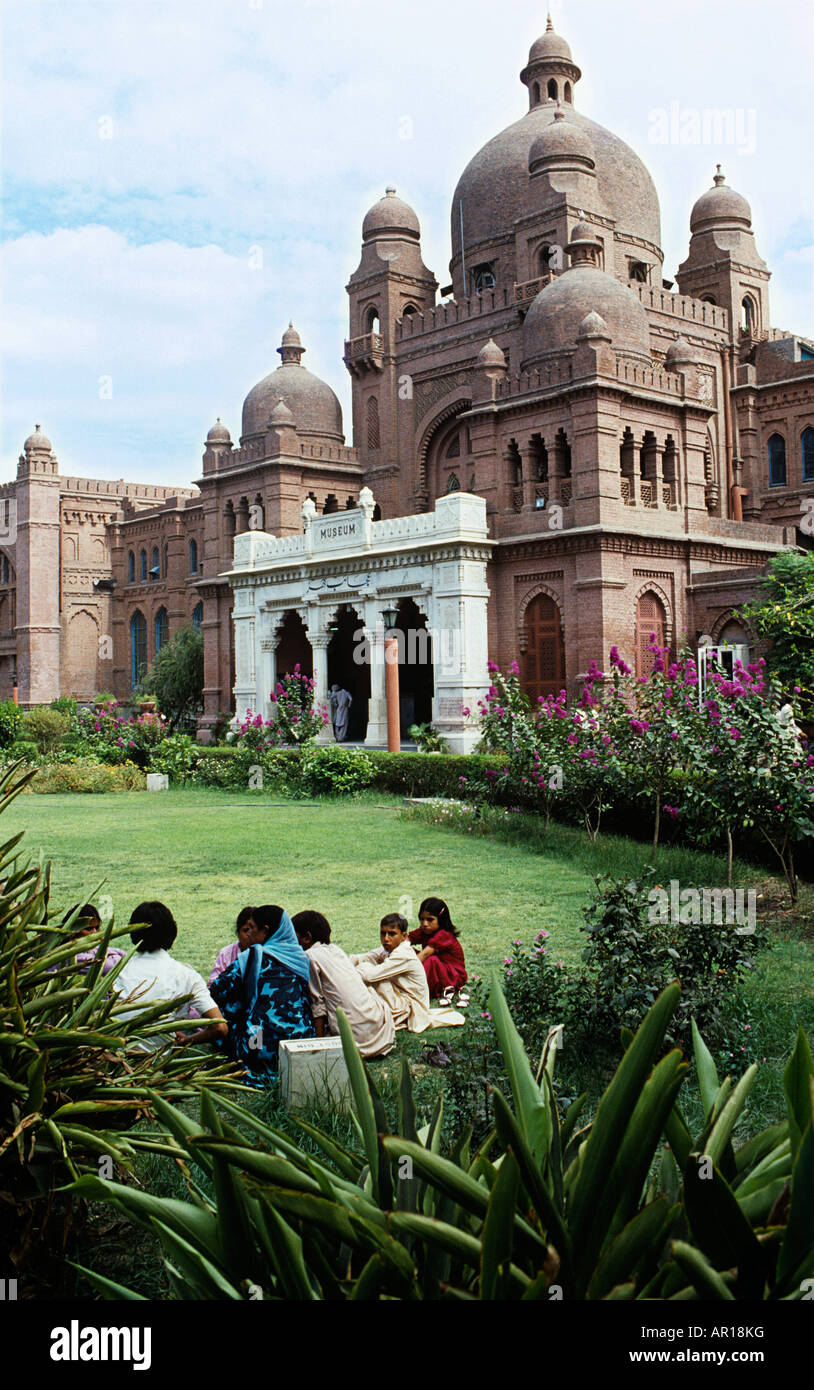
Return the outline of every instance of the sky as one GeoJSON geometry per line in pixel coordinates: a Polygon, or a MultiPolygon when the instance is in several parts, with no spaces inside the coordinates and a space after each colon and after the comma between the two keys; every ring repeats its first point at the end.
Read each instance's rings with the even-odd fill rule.
{"type": "MultiPolygon", "coordinates": [[[[487,140],[525,113],[529,99],[518,78],[532,42],[545,30],[546,5],[517,0],[257,0],[0,0],[0,482],[13,477],[24,439],[38,422],[54,444],[62,474],[189,486],[200,474],[205,433],[219,415],[238,439],[243,399],[253,384],[277,366],[281,333],[292,318],[307,349],[305,365],[332,384],[342,402],[350,442],[350,384],[341,356],[347,329],[346,281],[359,262],[362,216],[392,183],[420,215],[424,259],[443,285],[448,282],[450,200],[463,167],[487,140]]],[[[690,209],[722,162],[729,183],[751,201],[758,250],[769,265],[772,324],[809,336],[814,333],[814,101],[814,4],[806,0],[552,0],[551,15],[583,72],[574,105],[629,143],[647,164],[659,192],[667,278],[687,254],[690,209]],[[723,147],[692,138],[693,112],[731,111],[734,135],[723,147]]]]}

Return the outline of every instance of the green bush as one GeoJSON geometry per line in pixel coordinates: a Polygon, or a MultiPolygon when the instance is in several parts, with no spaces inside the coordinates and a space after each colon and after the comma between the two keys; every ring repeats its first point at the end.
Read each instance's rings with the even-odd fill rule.
{"type": "Polygon", "coordinates": [[[124,792],[144,790],[146,786],[145,772],[131,762],[115,765],[106,765],[89,758],[81,758],[69,762],[47,765],[38,770],[30,788],[31,792],[44,794],[65,793],[85,793],[100,794],[112,792],[124,792]]]}
{"type": "Polygon", "coordinates": [[[50,702],[49,708],[68,715],[71,720],[75,719],[78,711],[78,704],[75,698],[66,696],[64,697],[58,697],[50,702]]]}
{"type": "Polygon", "coordinates": [[[151,756],[150,763],[150,770],[168,775],[172,784],[183,784],[189,780],[198,759],[198,746],[188,734],[176,733],[163,738],[157,745],[151,756]]]}
{"type": "Polygon", "coordinates": [[[300,766],[300,780],[304,792],[310,796],[333,795],[350,795],[370,786],[374,775],[374,766],[366,754],[334,744],[322,747],[310,746],[303,750],[300,766]]]}
{"type": "Polygon", "coordinates": [[[431,723],[412,724],[408,732],[410,737],[416,744],[419,750],[423,752],[435,752],[446,753],[449,747],[448,742],[434,727],[431,723]]]}
{"type": "Polygon", "coordinates": [[[71,719],[68,714],[41,705],[30,710],[25,714],[23,727],[27,739],[36,745],[38,754],[43,758],[56,754],[71,727],[71,719]]]}
{"type": "Polygon", "coordinates": [[[21,725],[24,717],[23,712],[15,702],[10,698],[0,703],[0,748],[6,748],[13,744],[19,734],[21,725]]]}
{"type": "MultiPolygon", "coordinates": [[[[788,1119],[736,1149],[732,1137],[755,1077],[754,1066],[735,1084],[720,1077],[697,1029],[693,1039],[704,1123],[693,1135],[677,1103],[689,1069],[678,1049],[661,1056],[680,991],[673,984],[660,995],[633,1036],[590,1124],[577,1129],[584,1097],[561,1114],[555,1090],[556,1044],[550,1034],[537,1069],[530,1065],[498,987],[489,999],[513,1096],[492,1092],[493,1129],[478,1148],[464,1132],[446,1157],[439,1152],[443,1100],[425,1125],[417,1118],[407,1059],[403,1060],[395,1127],[340,1011],[339,1024],[358,1123],[358,1137],[351,1147],[310,1124],[303,1127],[319,1158],[229,1100],[220,1102],[229,1119],[221,1119],[211,1097],[202,1095],[199,1127],[172,1105],[155,1106],[169,1134],[158,1142],[186,1174],[198,1166],[208,1178],[208,1194],[198,1186],[184,1204],[85,1175],[72,1188],[84,1198],[109,1202],[160,1240],[172,1293],[179,1300],[245,1300],[261,1297],[284,1300],[563,1300],[790,1301],[805,1298],[814,1267],[810,1196],[814,1141],[810,1092],[814,1066],[802,1031],[784,1074],[788,1119]]],[[[91,1284],[108,1300],[128,1296],[121,1287],[85,1269],[91,1284]]]]}
{"type": "MultiPolygon", "coordinates": [[[[0,847],[0,1276],[31,1268],[33,1279],[47,1272],[60,1287],[66,1246],[78,1222],[73,1198],[65,1196],[64,1185],[83,1172],[99,1173],[99,1157],[128,1168],[139,1146],[138,1134],[128,1133],[139,1118],[152,1115],[154,1098],[185,1100],[195,1096],[201,1083],[219,1086],[234,1073],[217,1057],[187,1048],[137,1054],[126,1050],[142,1036],[170,1036],[178,1028],[173,1001],[139,1006],[129,1019],[122,1018],[125,1007],[110,985],[133,952],[126,926],[114,932],[114,921],[102,905],[103,929],[81,938],[82,951],[98,949],[85,974],[76,970],[77,937],[71,921],[64,927],[46,924],[52,865],[24,859],[17,834],[0,847]],[[125,956],[105,975],[101,974],[109,942],[127,932],[125,956]]],[[[16,766],[0,775],[0,813],[22,791],[34,775],[16,766]]]]}

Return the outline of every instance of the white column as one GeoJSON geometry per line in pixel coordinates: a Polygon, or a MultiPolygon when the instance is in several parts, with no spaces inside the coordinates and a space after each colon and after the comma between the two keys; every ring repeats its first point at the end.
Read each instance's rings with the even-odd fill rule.
{"type": "Polygon", "coordinates": [[[259,649],[257,657],[256,708],[266,721],[272,717],[274,707],[270,699],[270,694],[274,691],[276,683],[276,651],[273,636],[263,636],[258,643],[259,649]]]}
{"type": "MultiPolygon", "coordinates": [[[[328,647],[330,640],[328,634],[319,633],[310,637],[313,655],[313,672],[315,681],[314,698],[314,707],[323,706],[330,712],[328,696],[328,647]]],[[[317,742],[321,744],[327,744],[335,742],[330,718],[317,737],[317,742]]]]}
{"type": "Polygon", "coordinates": [[[368,600],[365,606],[365,627],[368,657],[370,664],[370,697],[368,711],[368,721],[365,743],[368,747],[387,748],[387,712],[385,690],[384,630],[380,612],[380,600],[368,600]]]}

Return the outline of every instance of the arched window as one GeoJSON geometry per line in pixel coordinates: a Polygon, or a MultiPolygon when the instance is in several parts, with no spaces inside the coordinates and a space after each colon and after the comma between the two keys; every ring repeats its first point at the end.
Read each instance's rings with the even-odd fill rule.
{"type": "Polygon", "coordinates": [[[814,429],[808,427],[802,432],[801,439],[802,482],[814,482],[814,429]]]}
{"type": "Polygon", "coordinates": [[[128,554],[128,583],[135,583],[136,565],[134,552],[130,551],[128,554]]]}
{"type": "Polygon", "coordinates": [[[516,488],[521,486],[523,481],[522,470],[522,457],[518,446],[516,440],[511,439],[508,444],[505,456],[508,464],[509,480],[510,487],[516,488]]]}
{"type": "Polygon", "coordinates": [[[370,451],[378,450],[381,444],[380,431],[379,402],[376,396],[369,396],[367,403],[367,446],[370,451]]]}
{"type": "Polygon", "coordinates": [[[140,553],[139,565],[140,569],[140,578],[141,582],[146,582],[147,578],[147,555],[146,550],[142,549],[140,553]]]}
{"type": "Polygon", "coordinates": [[[203,621],[203,602],[201,601],[196,606],[193,611],[191,620],[193,628],[197,631],[201,630],[203,621]]]}
{"type": "Polygon", "coordinates": [[[551,78],[548,82],[547,90],[549,99],[558,100],[558,86],[555,79],[551,78]]]}
{"type": "Polygon", "coordinates": [[[418,312],[416,307],[412,304],[407,304],[402,311],[402,318],[406,319],[413,316],[418,312]]]}
{"type": "Polygon", "coordinates": [[[538,274],[541,278],[552,274],[552,248],[549,244],[545,244],[539,248],[537,254],[538,274]]]}
{"type": "Polygon", "coordinates": [[[168,615],[165,607],[161,607],[156,614],[154,622],[155,652],[159,652],[168,639],[169,633],[168,615]]]}
{"type": "Polygon", "coordinates": [[[339,504],[335,494],[329,494],[326,498],[323,510],[323,514],[326,515],[335,513],[339,511],[339,504]]]}
{"type": "Polygon", "coordinates": [[[356,508],[356,502],[353,496],[348,496],[346,502],[346,510],[352,510],[356,508]]]}
{"type": "MultiPolygon", "coordinates": [[[[146,671],[147,661],[147,627],[144,615],[137,609],[133,614],[130,621],[131,673],[131,687],[136,688],[146,671]]],[[[146,555],[143,551],[144,556],[146,564],[146,555]]]]}
{"type": "Polygon", "coordinates": [[[754,301],[750,296],[746,296],[742,301],[741,312],[741,324],[744,330],[752,334],[757,329],[757,316],[756,307],[754,301]]]}
{"type": "Polygon", "coordinates": [[[189,573],[194,574],[198,572],[198,549],[197,542],[194,538],[189,541],[189,573]]]}
{"type": "Polygon", "coordinates": [[[636,676],[647,678],[652,672],[656,654],[651,649],[654,645],[664,649],[666,645],[667,620],[664,606],[659,598],[653,592],[647,592],[640,597],[637,604],[635,640],[636,660],[636,676]]]}
{"type": "Polygon", "coordinates": [[[445,453],[445,459],[452,459],[460,457],[461,451],[460,438],[460,434],[457,429],[449,441],[445,453]]]}
{"type": "Polygon", "coordinates": [[[572,102],[572,90],[570,82],[566,81],[564,85],[564,101],[570,105],[572,102]]]}
{"type": "Polygon", "coordinates": [[[494,263],[484,263],[475,267],[473,271],[473,284],[475,292],[482,293],[495,288],[497,284],[494,263]]]}
{"type": "Polygon", "coordinates": [[[225,527],[225,531],[227,538],[231,538],[235,536],[236,532],[236,518],[234,505],[231,499],[226,505],[224,515],[225,527]]]}
{"type": "Polygon", "coordinates": [[[768,439],[769,473],[769,485],[773,487],[778,486],[785,486],[787,481],[785,441],[780,434],[775,433],[768,439]]]}
{"type": "Polygon", "coordinates": [[[379,311],[375,306],[371,306],[367,311],[366,320],[366,332],[372,334],[380,334],[381,330],[379,311]]]}
{"type": "Polygon", "coordinates": [[[378,522],[382,520],[382,514],[380,505],[377,502],[374,507],[373,515],[372,519],[374,522],[378,522]]]}
{"type": "Polygon", "coordinates": [[[154,547],[152,551],[152,564],[150,576],[152,580],[157,581],[160,577],[160,559],[158,547],[154,547]]]}
{"type": "Polygon", "coordinates": [[[645,262],[633,260],[629,260],[629,278],[632,282],[641,283],[647,283],[648,274],[648,268],[645,262]]]}
{"type": "Polygon", "coordinates": [[[537,704],[540,696],[558,695],[565,685],[565,659],[564,640],[559,608],[552,598],[543,593],[534,597],[526,609],[524,621],[525,637],[525,649],[522,654],[522,684],[533,705],[537,704]]]}
{"type": "Polygon", "coordinates": [[[717,300],[713,295],[709,294],[705,294],[701,296],[702,302],[708,303],[714,306],[717,305],[717,300]]]}
{"type": "Polygon", "coordinates": [[[536,105],[540,104],[541,96],[541,90],[539,82],[535,82],[533,86],[533,104],[536,105]]]}
{"type": "Polygon", "coordinates": [[[460,491],[460,482],[456,473],[452,472],[448,480],[447,487],[447,494],[460,491]]]}

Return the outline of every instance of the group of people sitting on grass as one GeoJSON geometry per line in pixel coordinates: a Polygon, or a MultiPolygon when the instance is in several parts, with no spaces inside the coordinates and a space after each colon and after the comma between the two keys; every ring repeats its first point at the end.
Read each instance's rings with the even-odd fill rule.
{"type": "MultiPolygon", "coordinates": [[[[420,1034],[429,1028],[462,1025],[465,1017],[452,1005],[466,1006],[467,971],[458,932],[445,901],[430,896],[420,904],[418,929],[410,932],[408,920],[398,912],[385,915],[380,922],[380,944],[365,954],[349,955],[331,939],[331,925],[320,911],[301,911],[292,918],[278,905],[243,908],[236,919],[235,939],[218,953],[208,983],[190,966],[177,961],[170,953],[178,932],[172,912],[161,902],[142,902],[131,915],[131,939],[138,951],[114,976],[113,986],[123,1001],[137,1005],[177,1000],[176,1019],[200,1019],[200,1028],[174,1032],[173,1039],[177,1046],[211,1042],[244,1067],[249,1083],[261,1084],[277,1071],[279,1041],[338,1035],[337,1010],[343,1009],[362,1057],[378,1057],[392,1051],[399,1028],[420,1034]]],[[[100,929],[100,913],[88,903],[67,913],[64,922],[83,935],[100,929]]],[[[139,1037],[138,1048],[149,1051],[167,1044],[167,1034],[160,1032],[139,1037]]],[[[123,951],[109,947],[102,968],[106,974],[122,959],[123,951]]],[[[87,970],[95,957],[94,949],[77,952],[77,968],[87,970]]]]}

